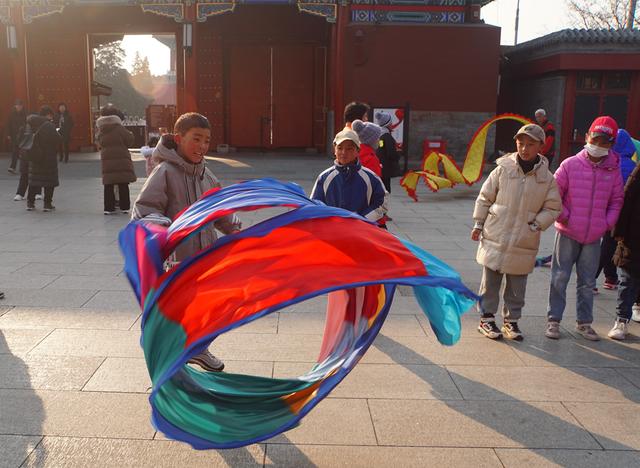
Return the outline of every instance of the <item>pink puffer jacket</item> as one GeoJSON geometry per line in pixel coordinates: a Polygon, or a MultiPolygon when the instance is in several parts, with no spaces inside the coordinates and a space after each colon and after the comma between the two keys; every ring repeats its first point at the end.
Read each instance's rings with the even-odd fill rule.
{"type": "Polygon", "coordinates": [[[624,194],[618,154],[611,150],[601,163],[595,164],[589,160],[586,149],[577,154],[564,160],[556,172],[555,176],[563,206],[562,211],[555,224],[557,231],[583,244],[593,243],[602,237],[604,233],[614,227],[622,207],[624,194]]]}

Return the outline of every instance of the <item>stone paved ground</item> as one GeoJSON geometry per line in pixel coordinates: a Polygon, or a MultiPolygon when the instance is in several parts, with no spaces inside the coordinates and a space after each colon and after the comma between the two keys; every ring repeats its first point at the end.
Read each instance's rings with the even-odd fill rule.
{"type": "MultiPolygon", "coordinates": [[[[25,203],[11,201],[18,178],[4,172],[5,159],[0,177],[0,289],[7,293],[0,305],[0,467],[35,466],[455,466],[587,466],[628,467],[640,465],[640,325],[632,325],[633,338],[627,342],[587,342],[575,336],[572,327],[575,294],[572,290],[561,341],[546,340],[543,331],[549,271],[539,268],[529,279],[522,343],[491,342],[476,333],[473,312],[464,317],[464,334],[458,345],[448,349],[438,344],[411,296],[399,294],[378,339],[351,375],[305,419],[300,427],[264,443],[236,450],[200,452],[163,438],[150,424],[147,396],[149,385],[139,343],[139,311],[123,275],[115,236],[128,220],[124,215],[105,217],[101,209],[102,189],[96,157],[74,155],[70,164],[61,167],[62,186],[56,193],[57,213],[25,212],[25,203]]],[[[323,327],[324,297],[266,318],[220,338],[214,348],[233,371],[272,376],[296,376],[310,368],[318,351],[323,327]]],[[[468,238],[472,205],[479,186],[463,187],[433,195],[422,191],[419,204],[408,199],[396,184],[392,198],[392,230],[415,241],[458,269],[471,289],[479,285],[479,269],[474,260],[475,246],[468,238]]],[[[247,178],[270,176],[297,181],[309,191],[314,175],[329,163],[323,157],[255,155],[211,162],[225,184],[247,178]]],[[[596,299],[596,328],[604,335],[613,322],[615,295],[606,291],[596,299]]],[[[543,251],[549,252],[553,232],[544,235],[543,251]]],[[[245,225],[256,221],[257,215],[244,216],[245,225]]],[[[141,187],[142,179],[133,186],[134,197],[141,187]]],[[[144,172],[141,161],[136,163],[139,174],[144,172]]]]}

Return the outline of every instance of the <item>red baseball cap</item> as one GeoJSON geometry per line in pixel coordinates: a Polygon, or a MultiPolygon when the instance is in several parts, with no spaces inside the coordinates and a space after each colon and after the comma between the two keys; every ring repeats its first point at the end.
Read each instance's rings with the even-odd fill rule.
{"type": "Polygon", "coordinates": [[[593,136],[605,136],[611,141],[615,140],[618,132],[618,125],[616,121],[611,117],[607,116],[602,116],[596,118],[591,125],[589,129],[589,133],[593,136]]]}

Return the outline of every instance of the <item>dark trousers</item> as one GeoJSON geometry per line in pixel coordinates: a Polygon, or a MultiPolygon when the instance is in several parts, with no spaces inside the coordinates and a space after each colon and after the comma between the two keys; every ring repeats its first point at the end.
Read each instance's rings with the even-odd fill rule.
{"type": "MultiPolygon", "coordinates": [[[[108,211],[110,212],[115,211],[115,194],[114,190],[116,185],[114,184],[108,184],[104,186],[104,211],[108,211]]],[[[117,184],[118,189],[119,201],[119,206],[121,210],[130,210],[130,201],[129,188],[127,183],[123,184],[117,184]]]]}
{"type": "Polygon", "coordinates": [[[69,141],[67,140],[63,140],[59,148],[59,161],[62,162],[68,162],[69,156],[69,141]]]}
{"type": "MultiPolygon", "coordinates": [[[[35,196],[42,191],[42,187],[37,186],[29,185],[27,200],[28,205],[35,205],[35,196]]],[[[54,192],[54,187],[44,187],[44,207],[51,206],[54,192]]]]}
{"type": "Polygon", "coordinates": [[[385,187],[388,193],[391,193],[391,177],[382,177],[382,180],[385,187]]]}
{"type": "Polygon", "coordinates": [[[634,303],[638,302],[640,294],[640,278],[635,277],[625,270],[620,268],[620,283],[618,291],[617,305],[616,309],[618,318],[627,321],[631,319],[632,315],[632,308],[634,303]]]}
{"type": "Polygon", "coordinates": [[[11,143],[12,150],[10,168],[15,170],[16,168],[19,157],[19,149],[18,145],[17,138],[12,138],[11,143]]]}
{"type": "Polygon", "coordinates": [[[28,184],[29,162],[20,159],[20,177],[18,187],[17,186],[16,194],[20,195],[24,197],[27,191],[28,184]]]}
{"type": "Polygon", "coordinates": [[[612,259],[616,249],[617,243],[609,231],[603,237],[601,243],[601,251],[598,272],[597,270],[596,278],[600,277],[600,273],[604,270],[605,278],[613,282],[618,282],[618,277],[617,270],[612,259]]]}

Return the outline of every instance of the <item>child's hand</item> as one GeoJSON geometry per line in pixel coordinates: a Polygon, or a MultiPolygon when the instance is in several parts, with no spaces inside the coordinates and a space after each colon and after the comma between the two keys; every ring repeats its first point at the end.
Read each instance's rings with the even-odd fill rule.
{"type": "Polygon", "coordinates": [[[471,232],[471,240],[475,241],[479,241],[482,231],[481,229],[473,229],[471,232]]]}

